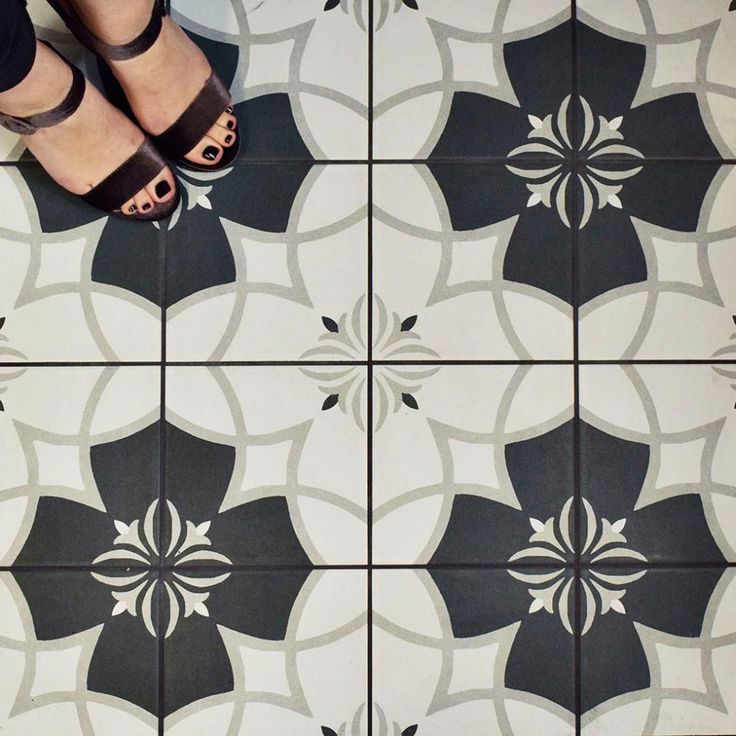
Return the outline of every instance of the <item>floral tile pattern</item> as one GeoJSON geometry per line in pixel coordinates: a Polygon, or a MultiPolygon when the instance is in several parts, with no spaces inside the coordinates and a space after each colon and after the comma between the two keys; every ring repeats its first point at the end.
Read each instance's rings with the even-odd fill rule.
{"type": "MultiPolygon", "coordinates": [[[[226,171],[206,174],[178,170],[183,202],[169,221],[154,226],[102,216],[56,188],[13,136],[0,132],[0,669],[0,731],[11,736],[245,736],[538,736],[719,736],[736,733],[736,408],[736,64],[736,5],[726,0],[462,0],[171,0],[171,11],[230,85],[246,140],[239,159],[226,171]]],[[[109,75],[75,44],[44,1],[28,3],[37,28],[119,102],[109,75]]]]}

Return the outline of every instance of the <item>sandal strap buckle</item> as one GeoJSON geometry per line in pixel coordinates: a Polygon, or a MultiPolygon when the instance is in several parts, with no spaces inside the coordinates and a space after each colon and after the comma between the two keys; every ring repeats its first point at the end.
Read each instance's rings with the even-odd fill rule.
{"type": "Polygon", "coordinates": [[[0,125],[13,133],[20,135],[31,135],[37,131],[37,128],[27,119],[1,113],[0,114],[0,125]]]}

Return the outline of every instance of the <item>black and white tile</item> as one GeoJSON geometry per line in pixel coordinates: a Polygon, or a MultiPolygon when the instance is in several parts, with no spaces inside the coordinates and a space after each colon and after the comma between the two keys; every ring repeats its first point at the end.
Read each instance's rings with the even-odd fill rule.
{"type": "MultiPolygon", "coordinates": [[[[716,736],[736,732],[736,461],[736,215],[736,7],[727,0],[462,0],[215,0],[171,0],[171,10],[231,86],[246,143],[232,168],[208,174],[179,171],[183,203],[168,222],[146,225],[102,216],[56,188],[13,136],[0,133],[0,600],[0,730],[13,736],[59,733],[63,736],[276,736],[444,736],[456,732],[488,736],[716,736]]],[[[30,0],[36,27],[114,95],[104,72],[77,47],[43,1],[30,0]]]]}

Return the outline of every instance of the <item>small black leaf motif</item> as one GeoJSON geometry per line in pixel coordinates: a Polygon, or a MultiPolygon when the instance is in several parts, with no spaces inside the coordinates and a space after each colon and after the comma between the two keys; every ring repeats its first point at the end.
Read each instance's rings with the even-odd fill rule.
{"type": "Polygon", "coordinates": [[[401,734],[401,736],[413,736],[417,733],[418,727],[419,726],[415,724],[415,725],[410,726],[403,730],[401,734]]]}
{"type": "Polygon", "coordinates": [[[0,329],[2,329],[5,323],[5,317],[0,317],[0,329]]]}
{"type": "Polygon", "coordinates": [[[403,320],[401,324],[401,331],[405,332],[411,330],[415,325],[417,321],[417,315],[412,315],[403,320]]]}
{"type": "Polygon", "coordinates": [[[0,399],[0,412],[4,412],[5,410],[3,402],[0,399]]]}
{"type": "Polygon", "coordinates": [[[416,410],[419,408],[416,400],[413,395],[406,393],[402,393],[402,400],[404,404],[411,408],[416,410]]]}
{"type": "Polygon", "coordinates": [[[418,4],[416,0],[403,0],[403,4],[408,7],[415,10],[418,10],[418,4]]]}
{"type": "Polygon", "coordinates": [[[321,726],[323,727],[321,728],[323,736],[338,736],[337,732],[330,728],[325,726],[321,726]]]}
{"type": "Polygon", "coordinates": [[[340,0],[327,0],[326,5],[325,3],[324,10],[327,11],[332,10],[340,4],[340,0]]]}
{"type": "Polygon", "coordinates": [[[339,327],[337,323],[332,319],[323,315],[322,320],[325,327],[331,332],[335,333],[339,332],[339,327]]]}
{"type": "MultiPolygon", "coordinates": [[[[733,316],[732,314],[732,319],[734,322],[735,325],[736,323],[736,314],[734,314],[733,316]]],[[[4,318],[1,318],[0,321],[0,328],[1,328],[4,321],[4,318]]],[[[736,3],[736,0],[734,0],[734,3],[736,3]]]]}
{"type": "Polygon", "coordinates": [[[736,0],[732,0],[732,1],[728,9],[729,11],[733,11],[736,10],[736,0]]]}
{"type": "Polygon", "coordinates": [[[322,410],[324,411],[328,410],[332,408],[337,404],[339,399],[339,395],[334,394],[328,396],[325,400],[322,406],[322,410]]]}

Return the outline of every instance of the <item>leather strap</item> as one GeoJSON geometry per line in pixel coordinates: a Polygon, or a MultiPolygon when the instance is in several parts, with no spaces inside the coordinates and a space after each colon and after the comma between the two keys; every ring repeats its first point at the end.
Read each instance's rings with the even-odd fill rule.
{"type": "Polygon", "coordinates": [[[72,84],[69,91],[63,101],[56,107],[49,111],[26,117],[17,117],[0,113],[0,125],[18,134],[25,135],[30,135],[36,132],[39,128],[52,127],[67,119],[77,110],[83,99],[86,87],[86,81],[81,71],[76,67],[70,64],[72,72],[72,84]]]}
{"type": "Polygon", "coordinates": [[[166,165],[165,161],[147,138],[137,151],[99,184],[81,198],[89,204],[99,209],[110,212],[118,209],[160,173],[166,165]]]}
{"type": "Polygon", "coordinates": [[[110,44],[101,40],[86,27],[73,7],[68,3],[53,3],[62,16],[66,24],[72,32],[82,43],[90,48],[107,61],[122,61],[136,57],[148,50],[155,42],[160,34],[162,25],[162,18],[166,15],[165,0],[154,0],[151,16],[145,29],[133,40],[125,44],[110,44]]]}
{"type": "Polygon", "coordinates": [[[231,94],[217,74],[213,71],[201,90],[189,106],[171,126],[161,134],[152,138],[158,148],[172,158],[180,158],[191,151],[214,124],[231,103],[231,94]]]}

